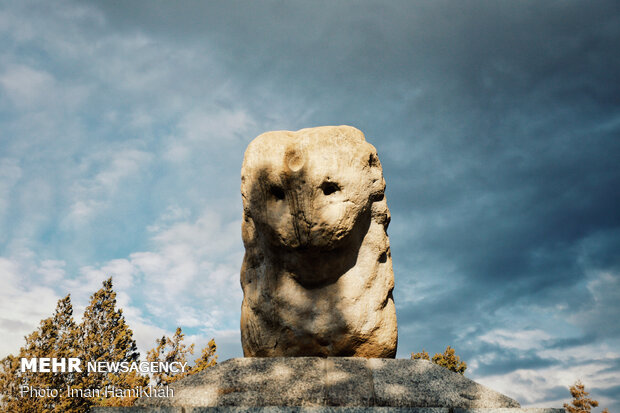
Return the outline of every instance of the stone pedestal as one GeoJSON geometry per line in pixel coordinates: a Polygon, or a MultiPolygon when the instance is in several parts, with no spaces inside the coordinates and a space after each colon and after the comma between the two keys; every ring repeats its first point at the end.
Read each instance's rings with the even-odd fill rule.
{"type": "Polygon", "coordinates": [[[297,357],[293,358],[238,358],[228,360],[202,372],[188,377],[171,385],[175,397],[163,398],[143,398],[138,400],[134,408],[94,408],[92,412],[103,413],[156,412],[162,413],[235,412],[311,412],[315,413],[332,412],[352,413],[359,412],[476,413],[564,413],[563,409],[520,409],[519,402],[426,360],[393,359],[338,358],[297,357]]]}
{"type": "Polygon", "coordinates": [[[221,406],[217,407],[127,407],[123,408],[117,407],[100,407],[91,409],[91,413],[565,413],[565,409],[545,408],[512,408],[490,409],[481,408],[479,409],[463,409],[459,408],[451,409],[447,408],[413,407],[339,407],[324,406],[320,407],[279,407],[275,406],[261,407],[244,407],[221,406]]]}

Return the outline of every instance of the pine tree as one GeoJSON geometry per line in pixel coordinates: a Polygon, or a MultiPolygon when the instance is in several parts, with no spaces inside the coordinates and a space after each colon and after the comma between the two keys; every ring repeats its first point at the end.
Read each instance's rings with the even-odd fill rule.
{"type": "Polygon", "coordinates": [[[48,373],[20,371],[20,358],[79,358],[85,363],[90,361],[119,362],[130,362],[138,361],[139,356],[132,332],[126,323],[121,309],[116,309],[116,294],[112,288],[112,278],[103,282],[103,287],[91,297],[91,301],[85,312],[82,323],[77,327],[73,319],[73,311],[69,294],[58,302],[54,316],[42,320],[38,329],[26,337],[26,343],[20,350],[17,356],[9,355],[0,361],[0,411],[33,413],[46,412],[87,412],[92,404],[112,406],[127,406],[133,404],[134,398],[104,398],[68,397],[67,388],[76,389],[102,389],[110,385],[124,390],[148,384],[148,378],[135,372],[123,373],[90,373],[82,364],[82,372],[48,373]],[[58,389],[58,395],[54,397],[21,397],[20,392],[22,385],[40,389],[58,389]]]}
{"type": "MultiPolygon", "coordinates": [[[[116,309],[116,294],[112,288],[112,277],[103,282],[103,287],[91,296],[90,305],[86,308],[83,319],[77,330],[77,342],[81,359],[92,362],[137,362],[139,358],[139,353],[131,330],[125,320],[122,309],[116,309]]],[[[113,386],[117,388],[132,388],[136,386],[145,386],[149,379],[133,372],[127,373],[114,373],[90,372],[84,371],[79,376],[79,380],[74,386],[79,389],[103,389],[109,386],[113,386]]],[[[91,405],[126,406],[133,404],[134,398],[113,398],[105,400],[101,398],[83,399],[83,407],[87,408],[91,405]]]]}
{"type": "Polygon", "coordinates": [[[454,372],[460,373],[463,376],[467,366],[466,362],[460,360],[460,357],[455,355],[455,350],[448,345],[444,353],[437,353],[430,359],[429,355],[424,349],[419,353],[411,353],[411,359],[420,359],[432,361],[432,362],[448,369],[454,372]]]}
{"type": "Polygon", "coordinates": [[[214,339],[211,339],[206,346],[202,351],[201,357],[195,360],[195,365],[191,368],[190,374],[194,374],[204,370],[217,364],[217,355],[215,354],[217,347],[214,339]]]}
{"type": "Polygon", "coordinates": [[[25,338],[27,343],[20,350],[17,357],[10,355],[1,361],[0,382],[0,390],[3,394],[2,406],[6,411],[33,412],[62,412],[76,411],[79,404],[75,399],[67,397],[65,389],[74,383],[75,375],[71,373],[52,372],[44,373],[27,371],[22,373],[20,369],[20,358],[28,359],[45,357],[56,358],[64,358],[75,357],[73,346],[75,330],[75,324],[72,316],[73,312],[70,298],[68,294],[66,297],[58,301],[54,316],[41,321],[39,328],[25,338]],[[32,397],[19,395],[22,385],[38,389],[58,389],[58,395],[54,397],[32,397]]]}
{"type": "MultiPolygon", "coordinates": [[[[64,298],[59,300],[53,320],[53,327],[56,331],[56,335],[54,345],[54,354],[50,357],[63,358],[73,358],[78,356],[75,346],[76,332],[76,325],[73,319],[73,310],[69,294],[64,298]]],[[[51,387],[56,388],[60,390],[60,396],[55,408],[59,412],[71,411],[79,406],[79,402],[73,398],[67,397],[66,388],[71,386],[75,383],[76,377],[75,372],[66,372],[64,373],[52,373],[51,382],[51,387]]]]}
{"type": "MultiPolygon", "coordinates": [[[[156,339],[156,347],[150,350],[147,354],[147,361],[152,362],[165,362],[169,363],[174,362],[186,363],[189,356],[194,354],[194,343],[187,347],[183,342],[185,337],[180,326],[176,330],[172,338],[164,336],[160,339],[156,339]]],[[[217,355],[215,354],[217,347],[214,339],[211,339],[203,350],[200,357],[195,360],[195,365],[184,372],[171,373],[160,372],[152,374],[156,385],[161,386],[168,385],[186,376],[200,372],[209,367],[214,366],[217,362],[217,355]]]]}
{"type": "Polygon", "coordinates": [[[589,392],[585,392],[585,386],[579,380],[575,384],[569,387],[569,390],[573,398],[572,403],[570,404],[564,404],[564,407],[568,413],[590,413],[592,407],[598,407],[598,401],[588,398],[589,392]]]}
{"type": "MultiPolygon", "coordinates": [[[[177,328],[172,338],[164,336],[156,341],[157,346],[147,353],[147,361],[154,362],[163,362],[170,363],[174,362],[187,363],[187,356],[194,353],[194,343],[188,347],[183,342],[185,336],[182,332],[181,326],[177,328]]],[[[172,383],[186,376],[190,372],[186,370],[185,372],[170,373],[162,372],[153,373],[153,377],[156,385],[164,386],[172,383]]]]}
{"type": "Polygon", "coordinates": [[[449,346],[448,346],[443,354],[439,353],[435,354],[432,359],[433,362],[450,370],[464,375],[467,365],[465,362],[460,360],[460,357],[455,355],[455,350],[449,346]]]}
{"type": "MultiPolygon", "coordinates": [[[[73,311],[69,294],[58,302],[54,316],[42,320],[38,329],[26,337],[26,343],[20,350],[17,356],[9,355],[0,361],[0,411],[32,413],[67,412],[74,413],[88,411],[92,405],[115,406],[130,406],[136,398],[108,398],[68,397],[67,388],[72,390],[105,389],[108,385],[120,389],[130,389],[148,385],[148,377],[135,372],[123,373],[90,373],[84,364],[91,362],[138,362],[139,355],[132,331],[127,324],[121,309],[116,309],[116,294],[112,288],[112,278],[103,282],[102,288],[91,296],[90,304],[85,311],[82,323],[76,326],[73,317],[73,311]],[[48,373],[21,371],[20,358],[35,358],[79,358],[83,361],[82,372],[48,373]],[[20,392],[22,385],[40,389],[59,389],[57,397],[21,397],[20,392]]],[[[179,327],[172,338],[163,337],[157,341],[157,347],[149,352],[148,361],[180,362],[185,364],[189,355],[194,353],[194,344],[186,346],[183,342],[185,336],[179,327]]],[[[210,340],[193,367],[181,373],[167,375],[156,373],[155,377],[157,384],[168,384],[188,375],[196,373],[216,364],[217,357],[215,340],[210,340]]]]}
{"type": "Polygon", "coordinates": [[[416,353],[411,353],[411,359],[419,359],[431,361],[428,353],[423,349],[422,352],[416,353]]]}
{"type": "Polygon", "coordinates": [[[26,356],[23,347],[17,357],[9,355],[0,361],[0,393],[2,398],[0,402],[1,411],[30,412],[37,412],[42,410],[37,408],[37,404],[38,400],[33,398],[20,396],[20,386],[25,385],[32,386],[36,384],[29,375],[21,374],[19,357],[26,356]]]}

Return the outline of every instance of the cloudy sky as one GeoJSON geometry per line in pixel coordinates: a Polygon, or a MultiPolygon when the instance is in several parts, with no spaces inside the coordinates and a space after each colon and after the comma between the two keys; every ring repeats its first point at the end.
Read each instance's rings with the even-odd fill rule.
{"type": "Polygon", "coordinates": [[[620,52],[620,3],[612,1],[457,1],[329,1],[107,2],[3,2],[0,12],[0,356],[16,352],[41,319],[52,315],[57,300],[70,292],[78,316],[105,278],[112,275],[118,298],[143,352],[154,346],[154,339],[180,326],[199,347],[215,336],[221,360],[242,355],[239,336],[241,240],[240,168],[245,147],[256,135],[269,130],[345,124],[357,126],[377,149],[383,166],[392,221],[389,230],[396,282],[395,297],[399,327],[399,358],[424,348],[433,355],[451,344],[468,364],[467,376],[517,399],[524,406],[559,407],[570,398],[567,387],[580,378],[600,405],[620,412],[620,52]]]}

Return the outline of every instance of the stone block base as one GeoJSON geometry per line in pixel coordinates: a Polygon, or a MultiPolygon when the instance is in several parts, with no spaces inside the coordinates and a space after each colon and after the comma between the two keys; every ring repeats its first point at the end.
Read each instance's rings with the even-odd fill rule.
{"type": "Polygon", "coordinates": [[[216,407],[96,407],[91,409],[91,413],[566,413],[564,409],[558,408],[481,408],[474,409],[450,408],[415,407],[330,407],[326,406],[320,407],[282,407],[278,406],[256,407],[247,407],[220,406],[216,407]]]}
{"type": "Polygon", "coordinates": [[[119,408],[92,408],[92,413],[271,413],[349,413],[366,412],[389,413],[411,412],[418,413],[565,413],[564,409],[521,409],[517,401],[477,383],[465,377],[425,360],[392,359],[338,358],[296,357],[292,358],[241,358],[231,359],[171,384],[166,394],[170,397],[144,397],[137,400],[135,407],[119,408]]]}

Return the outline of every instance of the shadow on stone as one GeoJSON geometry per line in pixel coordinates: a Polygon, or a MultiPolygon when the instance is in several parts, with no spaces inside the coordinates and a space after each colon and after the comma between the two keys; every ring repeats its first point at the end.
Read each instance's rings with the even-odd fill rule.
{"type": "Polygon", "coordinates": [[[302,407],[320,406],[347,407],[439,407],[468,409],[473,408],[520,408],[518,402],[451,371],[425,360],[297,357],[293,358],[243,358],[231,359],[195,375],[186,378],[170,386],[174,391],[174,398],[141,398],[135,405],[159,407],[167,406],[204,407],[226,406],[249,407],[281,406],[302,407]]]}

